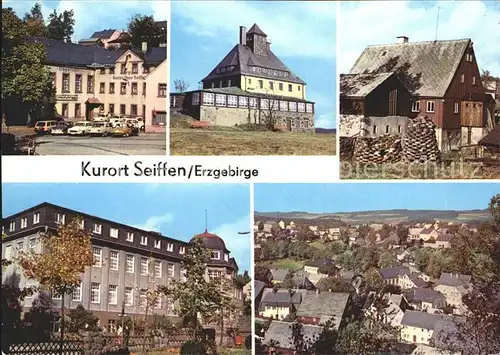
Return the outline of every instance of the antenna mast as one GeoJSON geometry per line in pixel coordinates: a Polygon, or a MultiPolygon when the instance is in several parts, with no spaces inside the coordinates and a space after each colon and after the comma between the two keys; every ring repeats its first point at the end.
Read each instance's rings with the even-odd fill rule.
{"type": "Polygon", "coordinates": [[[437,9],[438,9],[437,16],[436,28],[435,37],[435,41],[437,41],[438,35],[439,18],[440,12],[440,6],[438,6],[437,9]]]}
{"type": "Polygon", "coordinates": [[[207,209],[205,209],[205,231],[208,231],[208,220],[207,213],[207,209]]]}

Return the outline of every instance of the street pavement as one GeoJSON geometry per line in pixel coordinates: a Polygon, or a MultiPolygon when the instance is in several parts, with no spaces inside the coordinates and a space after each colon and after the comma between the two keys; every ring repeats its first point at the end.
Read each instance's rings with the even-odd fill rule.
{"type": "Polygon", "coordinates": [[[94,137],[86,136],[82,137],[78,136],[56,136],[46,135],[36,137],[36,154],[41,155],[166,155],[166,133],[143,133],[138,136],[126,137],[94,137]]]}

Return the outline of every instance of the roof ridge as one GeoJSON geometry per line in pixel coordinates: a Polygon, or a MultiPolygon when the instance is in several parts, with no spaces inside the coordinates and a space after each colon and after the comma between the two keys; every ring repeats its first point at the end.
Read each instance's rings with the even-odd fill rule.
{"type": "Polygon", "coordinates": [[[442,40],[437,40],[419,41],[415,42],[399,43],[393,43],[381,44],[369,45],[365,46],[370,48],[377,47],[398,46],[400,46],[405,45],[405,46],[417,44],[441,43],[456,42],[460,42],[469,41],[473,40],[470,38],[461,38],[463,39],[442,40]]]}

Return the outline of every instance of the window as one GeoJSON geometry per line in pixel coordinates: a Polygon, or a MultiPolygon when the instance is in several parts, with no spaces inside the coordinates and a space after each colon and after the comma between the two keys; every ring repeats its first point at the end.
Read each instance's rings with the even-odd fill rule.
{"type": "Polygon", "coordinates": [[[31,238],[28,243],[28,246],[29,252],[35,252],[36,250],[37,242],[36,238],[31,238]]]}
{"type": "Polygon", "coordinates": [[[398,125],[398,133],[401,133],[402,132],[402,128],[401,125],[398,125]]]}
{"type": "Polygon", "coordinates": [[[433,101],[427,101],[427,112],[429,113],[433,113],[435,109],[435,102],[433,101]]]}
{"type": "Polygon", "coordinates": [[[126,95],[127,91],[127,83],[122,82],[121,84],[120,82],[120,94],[122,95],[126,95]]]}
{"type": "Polygon", "coordinates": [[[263,99],[259,100],[261,101],[260,103],[261,109],[269,109],[269,99],[263,99]]]}
{"type": "Polygon", "coordinates": [[[117,228],[115,228],[111,227],[110,230],[110,237],[114,238],[118,238],[118,236],[119,232],[117,228]]]}
{"type": "Polygon", "coordinates": [[[297,110],[297,103],[295,102],[289,102],[289,111],[294,112],[298,111],[297,110]]]}
{"type": "Polygon", "coordinates": [[[15,231],[15,221],[11,221],[13,222],[10,222],[9,229],[10,233],[11,232],[15,231]]]}
{"type": "Polygon", "coordinates": [[[212,93],[203,93],[203,104],[206,105],[214,105],[214,94],[212,93]]]}
{"type": "Polygon", "coordinates": [[[69,93],[70,91],[70,77],[68,73],[63,73],[62,78],[62,92],[65,93],[69,93]]]}
{"type": "Polygon", "coordinates": [[[54,290],[51,290],[51,298],[55,300],[62,300],[62,299],[61,295],[54,290]]]}
{"type": "Polygon", "coordinates": [[[155,301],[156,301],[155,304],[155,308],[160,309],[162,305],[162,299],[161,295],[158,294],[155,301]]]}
{"type": "Polygon", "coordinates": [[[251,84],[251,78],[248,79],[248,84],[251,84]]]}
{"type": "Polygon", "coordinates": [[[76,74],[75,79],[75,92],[78,93],[82,93],[82,75],[80,74],[76,74]]]}
{"type": "Polygon", "coordinates": [[[133,288],[131,287],[125,287],[124,296],[124,301],[126,306],[132,306],[133,304],[133,288]]]}
{"type": "Polygon", "coordinates": [[[386,125],[385,133],[387,134],[390,133],[390,126],[388,125],[386,125]]]}
{"type": "Polygon", "coordinates": [[[258,107],[258,103],[257,98],[252,97],[250,98],[249,99],[249,104],[250,108],[254,108],[254,109],[258,107]]]}
{"type": "Polygon", "coordinates": [[[23,252],[24,250],[24,243],[25,242],[21,241],[16,244],[16,254],[19,255],[19,252],[23,252]]]}
{"type": "Polygon", "coordinates": [[[413,101],[412,106],[412,112],[420,112],[420,101],[413,101]]]}
{"type": "Polygon", "coordinates": [[[24,228],[26,228],[28,224],[27,221],[29,220],[25,217],[26,218],[21,218],[21,229],[24,228]]]}
{"type": "Polygon", "coordinates": [[[148,275],[148,260],[147,258],[141,257],[141,262],[140,269],[141,275],[148,275]]]}
{"type": "Polygon", "coordinates": [[[110,262],[109,264],[110,270],[118,270],[119,260],[119,255],[118,251],[110,251],[110,262]]]}
{"type": "Polygon", "coordinates": [[[226,95],[222,94],[216,94],[216,106],[226,106],[226,95]]]}
{"type": "Polygon", "coordinates": [[[465,81],[465,77],[464,73],[462,73],[460,79],[461,83],[464,83],[465,81]]]}
{"type": "MultiPolygon", "coordinates": [[[[200,101],[200,93],[193,93],[192,96],[192,105],[196,106],[199,105],[200,101]]],[[[175,97],[174,98],[175,100],[175,97]]]]}
{"type": "Polygon", "coordinates": [[[133,74],[137,74],[138,72],[138,64],[136,63],[132,63],[132,72],[133,74]]]}
{"type": "Polygon", "coordinates": [[[87,77],[87,93],[94,93],[94,76],[90,75],[88,76],[87,77]]]}
{"type": "Polygon", "coordinates": [[[372,132],[373,134],[377,134],[377,127],[375,124],[373,127],[373,131],[372,132]]]}
{"type": "Polygon", "coordinates": [[[78,302],[82,301],[82,284],[80,283],[81,284],[77,286],[73,289],[72,294],[72,301],[78,302]]]}
{"type": "Polygon", "coordinates": [[[102,225],[100,224],[94,223],[93,226],[93,233],[97,234],[101,234],[102,230],[102,225]]]}
{"type": "Polygon", "coordinates": [[[93,252],[94,262],[93,266],[96,267],[101,267],[102,265],[102,249],[98,247],[93,247],[93,252]]]}
{"type": "Polygon", "coordinates": [[[231,79],[228,79],[228,85],[226,86],[231,87],[231,79]]]}
{"type": "Polygon", "coordinates": [[[167,84],[163,83],[159,83],[158,86],[158,97],[166,97],[167,93],[167,84]]]}
{"type": "Polygon", "coordinates": [[[279,85],[278,86],[280,91],[283,91],[283,83],[279,83],[279,85]]]}
{"type": "Polygon", "coordinates": [[[117,303],[117,286],[115,285],[109,285],[108,294],[108,304],[112,305],[116,305],[117,303]]]}
{"type": "Polygon", "coordinates": [[[180,278],[182,282],[186,282],[187,280],[187,273],[186,269],[181,269],[180,272],[180,278]]]}
{"type": "Polygon", "coordinates": [[[238,105],[238,96],[232,95],[228,95],[227,98],[227,106],[230,107],[237,107],[238,105]]]}
{"type": "Polygon", "coordinates": [[[468,127],[467,138],[467,144],[470,145],[471,145],[472,139],[472,127],[468,127]]]}
{"type": "Polygon", "coordinates": [[[122,74],[126,74],[126,64],[124,63],[122,63],[120,69],[121,67],[120,72],[122,74]]]}
{"type": "Polygon", "coordinates": [[[75,103],[75,117],[82,117],[81,108],[81,104],[79,103],[75,103]]]}
{"type": "Polygon", "coordinates": [[[472,85],[476,85],[476,78],[474,75],[472,78],[472,85]]]}
{"type": "Polygon", "coordinates": [[[175,274],[175,268],[174,264],[170,263],[168,263],[167,268],[167,276],[170,278],[174,278],[175,274]]]}
{"type": "Polygon", "coordinates": [[[146,115],[146,106],[144,105],[142,105],[142,113],[145,118],[146,115]]]}
{"type": "Polygon", "coordinates": [[[62,108],[62,116],[67,117],[69,117],[69,104],[67,103],[63,103],[62,108]]]}
{"type": "Polygon", "coordinates": [[[174,245],[171,243],[167,243],[167,251],[172,252],[173,252],[174,248],[174,245]]]}
{"type": "Polygon", "coordinates": [[[134,233],[131,232],[127,232],[126,241],[131,242],[133,242],[134,238],[134,233]]]}
{"type": "Polygon", "coordinates": [[[220,259],[220,251],[212,251],[211,254],[211,259],[220,259]]]}
{"type": "Polygon", "coordinates": [[[161,240],[155,240],[154,242],[154,246],[155,248],[160,249],[161,247],[161,240]]]}
{"type": "Polygon", "coordinates": [[[181,246],[179,250],[179,254],[185,254],[185,247],[183,246],[181,246]]]}
{"type": "Polygon", "coordinates": [[[109,74],[115,74],[115,69],[116,68],[113,67],[109,68],[109,74]]]}
{"type": "Polygon", "coordinates": [[[244,96],[240,96],[239,95],[238,100],[239,107],[248,107],[248,97],[244,96]]]}
{"type": "Polygon", "coordinates": [[[279,101],[280,111],[288,111],[288,102],[286,101],[279,101]]]}
{"type": "Polygon", "coordinates": [[[131,93],[133,95],[137,95],[138,91],[138,86],[136,82],[134,82],[133,84],[132,82],[131,93]]]}
{"type": "Polygon", "coordinates": [[[56,88],[56,86],[57,74],[55,72],[51,72],[52,87],[55,88],[56,88]]]}
{"type": "Polygon", "coordinates": [[[4,258],[8,260],[12,257],[12,246],[10,245],[6,245],[4,251],[4,258]]]}
{"type": "Polygon", "coordinates": [[[155,260],[154,271],[155,277],[157,278],[161,278],[162,276],[162,267],[161,269],[162,264],[161,261],[155,260]]]}
{"type": "Polygon", "coordinates": [[[125,115],[126,111],[126,105],[124,104],[120,104],[120,114],[125,115]]]}
{"type": "MultiPolygon", "coordinates": [[[[288,87],[288,91],[291,92],[292,92],[292,84],[289,84],[288,87]]],[[[299,89],[300,91],[300,87],[299,85],[299,89]]]]}
{"type": "Polygon", "coordinates": [[[99,74],[103,75],[107,73],[106,72],[105,68],[100,68],[99,73],[99,74]]]}
{"type": "Polygon", "coordinates": [[[263,89],[263,80],[258,80],[258,84],[260,89],[263,89]]]}
{"type": "Polygon", "coordinates": [[[109,94],[114,94],[115,92],[115,83],[109,83],[109,94]]]}
{"type": "Polygon", "coordinates": [[[220,271],[210,270],[209,272],[209,276],[210,282],[217,284],[220,284],[221,282],[222,276],[222,272],[220,271]]]}
{"type": "Polygon", "coordinates": [[[147,299],[146,290],[142,289],[140,291],[139,299],[140,307],[145,308],[147,307],[147,299]]]}
{"type": "Polygon", "coordinates": [[[306,112],[309,113],[313,113],[313,104],[309,103],[307,103],[306,106],[306,112]]]}
{"type": "Polygon", "coordinates": [[[129,273],[134,273],[134,259],[135,259],[134,255],[130,254],[127,254],[126,257],[126,272],[129,273]]]}
{"type": "Polygon", "coordinates": [[[100,284],[98,283],[92,283],[91,286],[91,303],[100,303],[100,284]]]}
{"type": "Polygon", "coordinates": [[[131,112],[130,110],[131,115],[136,115],[138,114],[137,105],[135,104],[131,104],[131,112]]]}
{"type": "Polygon", "coordinates": [[[270,81],[269,84],[269,88],[270,90],[274,90],[274,82],[270,81]]]}
{"type": "Polygon", "coordinates": [[[100,82],[100,87],[99,92],[100,94],[104,94],[105,92],[105,84],[104,82],[100,82]]]}
{"type": "Polygon", "coordinates": [[[227,263],[229,260],[229,255],[225,253],[224,254],[224,259],[227,263]]]}
{"type": "Polygon", "coordinates": [[[298,112],[305,112],[305,103],[303,103],[299,102],[298,105],[298,112]]]}
{"type": "Polygon", "coordinates": [[[459,102],[454,102],[454,112],[455,114],[459,113],[459,102]]]}
{"type": "Polygon", "coordinates": [[[148,74],[150,72],[150,68],[146,66],[143,64],[143,72],[144,74],[148,74]]]}
{"type": "Polygon", "coordinates": [[[147,236],[141,236],[141,239],[140,244],[143,245],[147,245],[147,236]]]}
{"type": "Polygon", "coordinates": [[[34,213],[33,216],[33,224],[38,224],[40,221],[40,213],[34,213]]]}
{"type": "Polygon", "coordinates": [[[65,216],[64,214],[60,214],[58,213],[56,217],[56,223],[64,225],[65,223],[65,216]]]}
{"type": "Polygon", "coordinates": [[[110,114],[114,114],[114,104],[109,104],[109,109],[108,109],[110,114]]]}

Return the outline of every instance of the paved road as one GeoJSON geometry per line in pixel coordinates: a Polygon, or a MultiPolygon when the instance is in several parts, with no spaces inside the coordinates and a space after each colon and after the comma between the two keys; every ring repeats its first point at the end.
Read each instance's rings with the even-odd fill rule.
{"type": "Polygon", "coordinates": [[[92,137],[86,136],[82,137],[68,136],[40,136],[36,138],[36,153],[40,155],[166,155],[166,133],[143,133],[138,136],[128,137],[92,137]]]}

